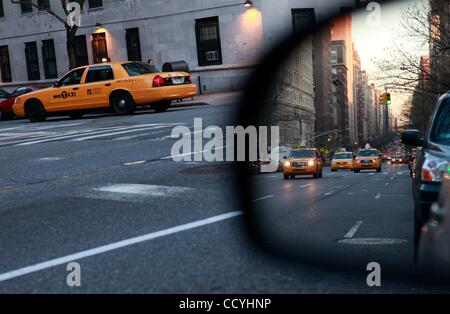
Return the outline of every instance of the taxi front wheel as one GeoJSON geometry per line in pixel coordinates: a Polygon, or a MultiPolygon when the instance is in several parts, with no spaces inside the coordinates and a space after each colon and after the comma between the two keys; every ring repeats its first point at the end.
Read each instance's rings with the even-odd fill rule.
{"type": "Polygon", "coordinates": [[[30,101],[30,102],[26,104],[25,109],[26,115],[28,119],[32,122],[42,122],[46,120],[47,116],[47,114],[44,107],[40,101],[34,100],[36,101],[30,101]]]}
{"type": "Polygon", "coordinates": [[[114,94],[111,98],[111,104],[112,108],[116,114],[122,115],[131,114],[135,109],[135,104],[131,96],[127,93],[123,92],[121,92],[114,94]]]}

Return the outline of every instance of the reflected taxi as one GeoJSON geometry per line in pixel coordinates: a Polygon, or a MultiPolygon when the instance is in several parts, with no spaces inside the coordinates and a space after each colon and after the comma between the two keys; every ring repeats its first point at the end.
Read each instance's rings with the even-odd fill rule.
{"type": "Polygon", "coordinates": [[[353,170],[353,153],[349,152],[339,152],[334,155],[332,160],[331,163],[331,172],[335,172],[341,169],[353,170]]]}
{"type": "Polygon", "coordinates": [[[68,115],[74,118],[78,117],[87,112],[99,109],[110,109],[120,115],[131,114],[137,106],[149,106],[154,110],[160,112],[167,110],[171,106],[171,101],[195,96],[197,91],[196,85],[192,83],[192,77],[187,72],[161,72],[149,65],[141,62],[111,62],[76,68],[67,73],[51,87],[27,94],[16,98],[13,108],[16,117],[26,117],[33,122],[40,122],[52,115],[68,115]]]}
{"type": "Polygon", "coordinates": [[[289,154],[285,159],[283,166],[283,173],[284,179],[294,179],[296,175],[313,175],[314,178],[321,178],[323,171],[323,161],[320,152],[314,148],[309,149],[292,149],[289,154]]]}
{"type": "Polygon", "coordinates": [[[357,152],[356,157],[353,163],[353,168],[355,173],[357,173],[361,171],[362,170],[376,170],[377,172],[381,172],[381,166],[382,162],[377,149],[362,149],[357,152]]]}

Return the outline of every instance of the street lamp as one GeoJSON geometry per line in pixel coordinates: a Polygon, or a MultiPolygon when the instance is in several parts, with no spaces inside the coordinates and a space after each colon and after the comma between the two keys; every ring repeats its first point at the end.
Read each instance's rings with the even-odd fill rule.
{"type": "Polygon", "coordinates": [[[253,1],[251,0],[246,0],[244,4],[244,6],[248,8],[253,6],[253,1]]]}

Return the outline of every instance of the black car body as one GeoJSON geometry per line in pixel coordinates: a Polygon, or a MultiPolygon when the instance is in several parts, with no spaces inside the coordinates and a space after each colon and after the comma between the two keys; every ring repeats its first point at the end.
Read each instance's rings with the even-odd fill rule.
{"type": "Polygon", "coordinates": [[[450,93],[447,93],[440,97],[432,114],[428,128],[424,136],[419,130],[406,130],[402,135],[402,139],[403,143],[412,147],[417,147],[413,170],[412,182],[415,207],[415,226],[416,244],[418,243],[421,227],[429,218],[431,204],[437,201],[441,185],[443,171],[450,160],[450,93]]]}

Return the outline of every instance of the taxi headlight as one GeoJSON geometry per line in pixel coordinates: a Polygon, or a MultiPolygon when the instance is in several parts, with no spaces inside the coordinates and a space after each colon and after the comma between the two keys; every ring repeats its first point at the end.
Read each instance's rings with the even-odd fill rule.
{"type": "Polygon", "coordinates": [[[291,166],[291,165],[290,161],[287,161],[283,164],[288,167],[291,166]]]}
{"type": "Polygon", "coordinates": [[[313,160],[309,160],[308,162],[308,166],[314,166],[315,165],[315,161],[313,160]]]}
{"type": "Polygon", "coordinates": [[[448,160],[431,155],[426,152],[424,162],[422,166],[422,170],[421,172],[422,176],[422,181],[427,182],[442,182],[442,175],[447,169],[448,160]]]}

